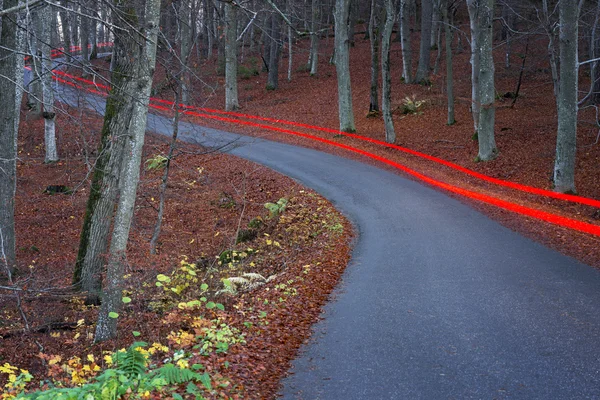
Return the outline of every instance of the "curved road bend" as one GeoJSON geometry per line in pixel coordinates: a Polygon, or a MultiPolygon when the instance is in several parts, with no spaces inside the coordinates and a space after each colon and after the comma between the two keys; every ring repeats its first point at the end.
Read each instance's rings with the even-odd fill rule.
{"type": "MultiPolygon", "coordinates": [[[[322,320],[314,326],[313,337],[293,363],[290,376],[282,381],[281,395],[286,399],[326,400],[367,399],[600,399],[600,272],[514,233],[458,201],[428,187],[369,165],[313,150],[185,124],[181,124],[181,140],[214,147],[234,141],[229,153],[260,163],[295,179],[325,196],[353,222],[359,233],[351,261],[333,298],[325,308],[322,320]]],[[[171,135],[170,120],[150,114],[147,128],[160,134],[171,135]]],[[[98,109],[104,107],[92,98],[87,98],[98,109]]]]}

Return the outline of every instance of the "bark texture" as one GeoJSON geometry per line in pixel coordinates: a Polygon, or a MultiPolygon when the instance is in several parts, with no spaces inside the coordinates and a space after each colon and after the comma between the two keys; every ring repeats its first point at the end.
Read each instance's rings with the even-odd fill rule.
{"type": "Polygon", "coordinates": [[[411,36],[410,24],[411,18],[411,7],[413,0],[400,0],[400,28],[401,42],[403,66],[403,70],[402,75],[404,82],[408,84],[413,83],[412,66],[411,36]]]}
{"type": "Polygon", "coordinates": [[[385,128],[385,140],[389,143],[394,143],[396,138],[391,111],[391,85],[390,62],[390,53],[391,37],[395,21],[394,2],[393,0],[385,0],[386,18],[382,38],[382,54],[381,58],[382,70],[382,109],[385,128]]]}
{"type": "Polygon", "coordinates": [[[479,40],[480,33],[479,18],[479,2],[483,0],[467,0],[471,37],[471,55],[470,59],[471,67],[471,111],[473,119],[474,131],[477,134],[479,122],[480,110],[481,106],[479,84],[480,55],[479,40]]]}
{"type": "Polygon", "coordinates": [[[559,45],[560,49],[560,75],[558,99],[557,103],[558,111],[558,127],[554,173],[554,181],[555,191],[565,193],[575,193],[575,170],[578,103],[577,101],[578,79],[578,13],[577,0],[561,0],[559,5],[560,23],[559,45]]]}
{"type": "Polygon", "coordinates": [[[106,282],[102,298],[102,304],[99,312],[95,335],[95,342],[115,338],[117,329],[117,319],[112,317],[120,311],[122,300],[122,287],[124,270],[126,263],[126,249],[133,215],[139,177],[142,151],[145,134],[149,99],[156,60],[156,45],[159,26],[160,0],[146,0],[144,12],[137,11],[143,18],[134,14],[133,18],[144,36],[140,37],[134,33],[124,34],[120,42],[129,50],[128,58],[116,61],[132,69],[133,75],[129,75],[125,80],[123,89],[126,94],[134,99],[128,112],[131,117],[127,129],[126,154],[124,158],[119,197],[114,222],[107,265],[106,282]]]}
{"type": "Polygon", "coordinates": [[[319,30],[321,16],[320,15],[320,4],[319,0],[312,0],[311,7],[311,29],[310,66],[310,75],[315,76],[318,71],[318,57],[319,39],[318,28],[319,30]]]}
{"type": "Polygon", "coordinates": [[[446,77],[447,99],[447,124],[452,125],[456,122],[455,119],[454,94],[453,89],[453,67],[452,42],[452,34],[450,28],[450,24],[448,16],[448,5],[447,0],[441,0],[442,21],[444,25],[445,43],[446,65],[446,77]]]}
{"type": "Polygon", "coordinates": [[[237,76],[237,67],[238,69],[237,55],[238,49],[236,37],[237,31],[237,6],[235,6],[230,2],[226,2],[224,7],[225,15],[225,63],[225,86],[226,102],[225,107],[227,111],[239,110],[237,76]]]}
{"type": "Polygon", "coordinates": [[[494,159],[497,154],[494,131],[495,123],[495,94],[494,75],[495,69],[492,51],[493,31],[494,0],[480,0],[479,6],[480,26],[480,66],[479,75],[480,95],[481,105],[478,128],[478,138],[479,148],[478,159],[482,161],[488,161],[494,159]]]}
{"type": "Polygon", "coordinates": [[[421,7],[421,35],[419,56],[419,60],[415,80],[419,83],[425,82],[429,79],[430,65],[430,56],[431,48],[430,41],[432,26],[433,0],[422,0],[421,7]]]}
{"type": "MultiPolygon", "coordinates": [[[[0,262],[13,273],[16,267],[15,246],[16,241],[15,234],[14,216],[15,208],[14,198],[16,190],[16,173],[17,139],[22,94],[24,57],[20,54],[23,47],[24,36],[22,31],[17,28],[18,16],[14,14],[9,14],[1,17],[2,23],[0,41],[0,105],[0,166],[0,262]]],[[[16,0],[4,0],[3,6],[7,9],[15,6],[20,2],[16,0]]]]}
{"type": "Polygon", "coordinates": [[[336,0],[335,13],[335,41],[334,45],[338,92],[338,104],[339,110],[340,130],[346,132],[352,132],[356,131],[352,105],[352,97],[350,73],[349,62],[349,50],[350,46],[348,32],[348,23],[350,0],[336,0]]]}

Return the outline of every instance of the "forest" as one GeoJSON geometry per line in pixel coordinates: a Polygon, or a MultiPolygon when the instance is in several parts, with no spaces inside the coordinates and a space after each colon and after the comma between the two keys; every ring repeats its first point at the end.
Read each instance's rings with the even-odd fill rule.
{"type": "Polygon", "coordinates": [[[593,267],[600,268],[600,117],[600,0],[127,0],[95,2],[88,0],[4,0],[0,8],[0,335],[0,380],[2,399],[141,398],[276,398],[283,378],[349,263],[357,232],[351,219],[319,193],[269,168],[229,154],[239,139],[206,140],[214,129],[304,147],[374,165],[428,185],[469,205],[510,229],[593,267]],[[153,132],[158,122],[167,128],[153,132]]]}

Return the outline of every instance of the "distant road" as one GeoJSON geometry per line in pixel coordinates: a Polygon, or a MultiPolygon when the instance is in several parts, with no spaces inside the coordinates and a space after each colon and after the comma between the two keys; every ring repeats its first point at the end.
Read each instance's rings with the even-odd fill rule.
{"type": "MultiPolygon", "coordinates": [[[[229,153],[257,162],[295,179],[325,196],[353,222],[359,234],[352,259],[332,300],[326,307],[323,320],[315,325],[313,338],[295,361],[289,377],[283,380],[282,396],[286,399],[326,400],[367,399],[600,399],[600,272],[514,233],[460,202],[428,187],[372,166],[318,151],[181,123],[181,140],[208,146],[226,146],[229,153]]],[[[148,129],[164,135],[171,135],[171,120],[150,114],[148,129]]],[[[76,96],[68,88],[59,93],[62,100],[77,106],[76,96]]],[[[87,105],[101,112],[104,100],[86,95],[87,105]]]]}

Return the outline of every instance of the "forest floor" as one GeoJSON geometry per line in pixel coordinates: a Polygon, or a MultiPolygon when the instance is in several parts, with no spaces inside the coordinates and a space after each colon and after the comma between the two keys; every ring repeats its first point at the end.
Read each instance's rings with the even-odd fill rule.
{"type": "MultiPolygon", "coordinates": [[[[188,145],[179,144],[169,180],[165,217],[157,255],[149,256],[149,243],[155,221],[162,169],[144,170],[128,252],[127,295],[132,299],[119,318],[119,339],[102,345],[92,345],[96,308],[83,305],[82,299],[66,290],[70,282],[87,195],[89,168],[94,156],[101,118],[81,110],[67,109],[58,116],[60,163],[43,165],[43,121],[24,112],[19,139],[19,176],[17,196],[17,223],[19,272],[15,282],[32,291],[21,295],[21,311],[12,292],[1,292],[0,334],[3,338],[0,361],[30,370],[38,381],[74,384],[93,377],[95,367],[105,368],[104,353],[127,346],[136,339],[168,346],[167,355],[156,345],[157,358],[173,358],[178,350],[189,352],[193,344],[189,334],[231,329],[228,352],[211,352],[188,362],[202,364],[213,380],[213,391],[204,390],[207,397],[272,398],[296,351],[309,334],[311,326],[350,258],[352,229],[346,219],[319,195],[268,169],[240,159],[188,145]],[[249,272],[275,278],[251,292],[230,296],[216,293],[224,288],[221,279],[249,272]],[[204,319],[179,304],[202,295],[224,305],[225,312],[213,310],[204,319]],[[156,285],[158,273],[185,287],[181,295],[173,295],[156,285]],[[288,198],[288,206],[281,215],[270,217],[263,204],[288,198]],[[257,236],[247,242],[235,245],[238,229],[248,229],[250,223],[257,236]],[[67,185],[74,193],[50,195],[44,191],[51,185],[67,185]],[[200,276],[210,285],[205,291],[194,287],[193,276],[200,276]],[[31,331],[24,334],[25,321],[20,310],[27,319],[31,331]]],[[[431,86],[405,85],[400,80],[400,46],[397,42],[392,46],[394,120],[398,145],[432,155],[495,178],[550,190],[556,135],[556,108],[543,45],[530,44],[520,94],[514,106],[502,94],[514,91],[520,73],[522,44],[515,43],[511,68],[503,68],[504,48],[497,47],[497,88],[496,139],[500,154],[494,161],[476,163],[477,148],[469,109],[470,69],[467,50],[454,56],[457,124],[446,125],[445,77],[443,56],[439,73],[432,75],[431,86]],[[401,102],[407,97],[424,102],[415,114],[403,114],[401,102]]],[[[296,43],[291,82],[286,80],[287,50],[283,51],[278,89],[267,91],[260,58],[245,54],[239,88],[240,112],[334,129],[338,128],[335,67],[328,63],[333,38],[323,41],[318,76],[311,77],[305,67],[307,56],[307,40],[296,43]]],[[[380,155],[440,181],[497,198],[597,225],[600,211],[592,207],[529,194],[488,183],[424,159],[361,140],[309,128],[254,121],[328,139],[380,155]]],[[[593,266],[600,267],[599,238],[459,197],[509,228],[593,266]]],[[[369,41],[358,35],[351,51],[352,83],[357,136],[385,140],[381,117],[369,117],[370,65],[369,41]]],[[[593,108],[581,111],[578,139],[577,188],[580,195],[600,200],[600,147],[593,108]]],[[[240,125],[241,117],[233,121],[218,121],[197,116],[184,117],[204,125],[319,149],[387,168],[392,168],[348,151],[263,127],[240,125]]],[[[212,60],[195,65],[194,105],[221,110],[224,103],[223,79],[218,63],[212,60]]],[[[168,152],[166,139],[149,135],[143,160],[168,152]]],[[[159,66],[155,80],[159,87],[165,71],[159,66]]],[[[167,88],[157,93],[166,100],[173,100],[167,88]]],[[[106,60],[97,60],[98,69],[106,68],[106,60]]]]}

